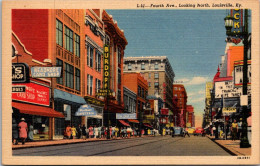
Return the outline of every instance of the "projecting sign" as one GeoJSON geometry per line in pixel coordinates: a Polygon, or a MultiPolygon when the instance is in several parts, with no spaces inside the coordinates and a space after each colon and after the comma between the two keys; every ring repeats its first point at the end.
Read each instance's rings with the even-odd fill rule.
{"type": "Polygon", "coordinates": [[[116,119],[138,119],[136,117],[136,113],[116,113],[116,119]]]}
{"type": "MultiPolygon", "coordinates": [[[[234,80],[235,86],[242,86],[243,84],[243,61],[236,61],[234,65],[234,80]]],[[[251,84],[251,61],[248,61],[248,66],[247,64],[248,68],[247,75],[248,80],[248,84],[251,84]]]]}
{"type": "Polygon", "coordinates": [[[94,108],[89,105],[84,104],[86,105],[81,105],[80,107],[75,114],[75,116],[93,116],[97,115],[97,113],[94,108]]]}
{"type": "Polygon", "coordinates": [[[26,86],[12,86],[12,93],[19,93],[27,91],[26,90],[26,86]]]}
{"type": "Polygon", "coordinates": [[[61,77],[61,75],[62,67],[31,67],[31,75],[33,78],[37,78],[52,77],[61,77]]]}
{"type": "Polygon", "coordinates": [[[243,24],[242,20],[243,16],[243,9],[231,9],[231,11],[233,15],[234,20],[233,21],[234,24],[231,31],[234,33],[238,33],[242,32],[243,24]]]}
{"type": "Polygon", "coordinates": [[[29,75],[29,68],[27,64],[23,63],[13,63],[12,66],[12,83],[28,83],[30,82],[29,75]]]}
{"type": "MultiPolygon", "coordinates": [[[[242,94],[242,86],[238,87],[235,87],[233,81],[224,81],[222,82],[215,82],[215,98],[222,98],[222,94],[224,95],[224,99],[225,98],[240,97],[242,94]]],[[[251,86],[248,86],[247,89],[248,89],[247,92],[248,90],[248,95],[251,95],[251,86]]]]}

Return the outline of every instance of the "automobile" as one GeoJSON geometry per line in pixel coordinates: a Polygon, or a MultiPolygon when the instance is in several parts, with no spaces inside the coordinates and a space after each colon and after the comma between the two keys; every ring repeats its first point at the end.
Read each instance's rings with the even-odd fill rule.
{"type": "Polygon", "coordinates": [[[202,135],[200,136],[202,136],[204,132],[204,129],[200,127],[196,128],[196,129],[193,134],[196,136],[202,135]]]}
{"type": "Polygon", "coordinates": [[[177,136],[182,136],[183,138],[184,134],[183,131],[184,133],[184,129],[181,127],[173,127],[173,130],[172,137],[177,136]]]}
{"type": "Polygon", "coordinates": [[[194,131],[197,129],[193,128],[188,128],[187,130],[189,134],[194,134],[194,131]]]}

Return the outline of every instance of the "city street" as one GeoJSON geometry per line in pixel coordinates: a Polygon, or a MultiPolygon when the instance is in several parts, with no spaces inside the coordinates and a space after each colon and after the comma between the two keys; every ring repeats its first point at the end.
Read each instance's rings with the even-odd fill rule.
{"type": "Polygon", "coordinates": [[[197,136],[185,137],[175,137],[173,138],[169,136],[158,136],[154,137],[147,137],[141,138],[125,139],[105,141],[88,142],[84,143],[42,147],[21,149],[13,150],[13,155],[18,156],[230,156],[230,154],[206,137],[197,136]]]}

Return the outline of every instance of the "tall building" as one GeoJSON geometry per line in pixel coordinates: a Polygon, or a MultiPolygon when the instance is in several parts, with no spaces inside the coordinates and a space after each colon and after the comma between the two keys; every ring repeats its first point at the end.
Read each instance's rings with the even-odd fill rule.
{"type": "Polygon", "coordinates": [[[209,125],[211,121],[212,113],[211,107],[212,101],[212,93],[211,95],[213,88],[213,83],[211,82],[206,82],[206,86],[205,89],[206,93],[204,94],[206,94],[205,101],[204,119],[204,124],[205,122],[204,126],[209,125]]]}
{"type": "Polygon", "coordinates": [[[176,112],[172,113],[175,115],[173,116],[177,116],[177,126],[185,127],[186,125],[186,120],[187,104],[187,95],[186,90],[184,86],[185,85],[179,84],[174,84],[173,87],[173,96],[177,98],[177,107],[176,112]]]}
{"type": "Polygon", "coordinates": [[[164,108],[168,108],[171,115],[173,110],[173,105],[172,101],[173,97],[173,87],[172,89],[173,82],[175,75],[170,63],[167,57],[165,56],[149,56],[147,57],[125,57],[124,60],[124,73],[141,73],[148,82],[148,95],[151,96],[157,96],[162,98],[164,103],[164,108]]]}
{"type": "Polygon", "coordinates": [[[191,105],[187,105],[187,109],[186,116],[187,114],[186,119],[187,119],[186,122],[186,127],[195,127],[194,121],[195,123],[194,119],[195,115],[194,114],[194,107],[191,105]]]}

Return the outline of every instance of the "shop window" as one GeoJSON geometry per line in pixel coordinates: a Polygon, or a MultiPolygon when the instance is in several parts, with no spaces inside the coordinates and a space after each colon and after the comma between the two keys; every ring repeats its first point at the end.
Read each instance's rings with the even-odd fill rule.
{"type": "Polygon", "coordinates": [[[64,135],[65,126],[65,122],[64,118],[55,118],[55,130],[54,134],[57,135],[64,135]]]}
{"type": "Polygon", "coordinates": [[[65,86],[73,89],[74,87],[74,67],[71,65],[67,63],[65,63],[65,86]]]}
{"type": "Polygon", "coordinates": [[[79,91],[80,91],[80,70],[76,68],[75,71],[75,89],[79,91]]]}
{"type": "MultiPolygon", "coordinates": [[[[63,78],[61,73],[61,77],[56,78],[57,85],[58,84],[64,85],[63,84],[63,78]]],[[[56,64],[57,66],[61,66],[63,71],[63,61],[59,59],[56,59],[56,64]]]]}
{"type": "Polygon", "coordinates": [[[69,29],[69,28],[65,26],[65,49],[73,53],[73,31],[69,29]]]}
{"type": "Polygon", "coordinates": [[[33,128],[33,139],[36,140],[44,140],[49,139],[49,117],[36,116],[32,116],[31,122],[28,122],[32,124],[33,128]]]}
{"type": "Polygon", "coordinates": [[[63,25],[60,21],[56,19],[56,42],[58,45],[63,46],[63,25]]]}
{"type": "Polygon", "coordinates": [[[80,36],[76,34],[75,35],[75,43],[74,41],[75,49],[75,55],[79,57],[80,57],[80,36]]]}

